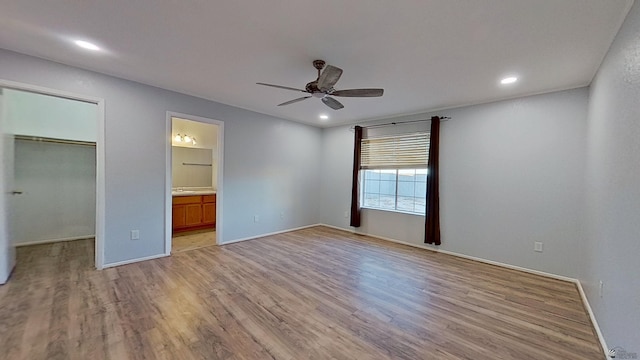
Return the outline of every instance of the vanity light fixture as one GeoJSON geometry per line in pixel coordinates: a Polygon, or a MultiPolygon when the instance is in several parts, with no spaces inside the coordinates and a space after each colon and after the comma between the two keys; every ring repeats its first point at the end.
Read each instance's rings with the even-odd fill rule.
{"type": "Polygon", "coordinates": [[[191,143],[192,145],[196,145],[197,144],[196,139],[195,137],[190,137],[190,136],[186,134],[183,136],[178,133],[174,138],[174,141],[180,143],[180,142],[191,143]]]}

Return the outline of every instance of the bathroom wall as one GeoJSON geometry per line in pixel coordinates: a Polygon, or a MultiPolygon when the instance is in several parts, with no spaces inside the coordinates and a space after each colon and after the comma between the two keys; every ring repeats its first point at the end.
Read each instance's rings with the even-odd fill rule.
{"type": "MultiPolygon", "coordinates": [[[[205,186],[217,189],[218,157],[218,126],[215,125],[174,117],[172,119],[172,140],[174,160],[172,162],[172,168],[173,180],[172,187],[205,186]],[[208,149],[210,153],[210,159],[206,161],[212,165],[206,173],[204,168],[196,169],[192,166],[183,166],[181,161],[176,161],[175,156],[182,158],[188,157],[189,151],[183,150],[174,151],[178,146],[182,149],[188,148],[195,149],[208,149]],[[176,141],[176,135],[184,136],[187,135],[196,139],[196,144],[176,141]],[[208,174],[209,180],[203,179],[204,174],[208,174]],[[207,185],[186,185],[195,183],[207,185]],[[195,175],[196,179],[188,180],[195,175]]],[[[192,157],[203,156],[193,153],[192,157]]],[[[188,163],[193,161],[186,160],[188,163]]]]}
{"type": "Polygon", "coordinates": [[[202,149],[172,146],[172,188],[183,187],[213,187],[212,169],[216,166],[213,161],[213,151],[210,149],[202,149]]]}

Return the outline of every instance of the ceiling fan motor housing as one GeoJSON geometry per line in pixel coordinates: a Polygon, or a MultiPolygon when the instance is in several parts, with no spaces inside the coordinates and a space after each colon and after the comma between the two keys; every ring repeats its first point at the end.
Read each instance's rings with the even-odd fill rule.
{"type": "Polygon", "coordinates": [[[256,84],[267,86],[306,93],[311,94],[279,104],[278,106],[289,105],[313,97],[321,99],[323,103],[334,110],[345,108],[340,102],[329,95],[335,96],[352,97],[378,97],[383,95],[383,89],[356,89],[338,90],[337,92],[333,86],[339,79],[343,71],[342,69],[330,65],[325,68],[326,64],[324,60],[313,60],[313,66],[317,69],[318,75],[317,79],[311,82],[307,83],[304,90],[294,88],[285,86],[261,83],[256,84]],[[319,84],[323,85],[320,88],[319,84]]]}
{"type": "Polygon", "coordinates": [[[314,94],[312,93],[318,92],[320,91],[317,85],[318,84],[317,80],[315,81],[313,81],[306,84],[305,89],[308,92],[314,94]]]}
{"type": "Polygon", "coordinates": [[[325,65],[326,64],[324,60],[314,60],[313,62],[313,66],[319,71],[323,69],[325,65]]]}
{"type": "Polygon", "coordinates": [[[318,88],[318,82],[317,80],[307,84],[306,83],[305,90],[310,93],[315,97],[316,97],[320,98],[330,94],[334,91],[335,91],[333,87],[332,87],[326,91],[323,91],[318,88]]]}

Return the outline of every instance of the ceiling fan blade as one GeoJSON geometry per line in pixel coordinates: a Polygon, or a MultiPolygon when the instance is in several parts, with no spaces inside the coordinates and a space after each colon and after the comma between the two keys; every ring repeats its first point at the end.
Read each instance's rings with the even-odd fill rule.
{"type": "Polygon", "coordinates": [[[264,83],[259,83],[259,82],[255,84],[266,86],[283,89],[302,92],[307,92],[306,90],[298,89],[290,87],[283,86],[270,84],[264,83]]]}
{"type": "Polygon", "coordinates": [[[371,88],[369,89],[356,89],[338,90],[331,93],[332,96],[355,97],[378,97],[383,95],[384,89],[375,89],[371,88]]]}
{"type": "Polygon", "coordinates": [[[335,110],[338,110],[344,108],[343,104],[338,101],[337,100],[327,96],[326,96],[321,99],[324,104],[335,110]]]}
{"type": "Polygon", "coordinates": [[[303,97],[288,101],[277,105],[278,106],[283,106],[291,104],[307,99],[311,97],[312,96],[307,96],[303,97]]]}
{"type": "Polygon", "coordinates": [[[321,74],[318,80],[318,87],[322,92],[327,91],[333,87],[337,82],[342,74],[343,70],[339,68],[335,67],[331,65],[327,65],[321,74]]]}

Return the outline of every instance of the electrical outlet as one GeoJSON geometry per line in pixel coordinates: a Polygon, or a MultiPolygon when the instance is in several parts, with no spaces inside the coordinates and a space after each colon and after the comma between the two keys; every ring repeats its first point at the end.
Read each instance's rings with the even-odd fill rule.
{"type": "Polygon", "coordinates": [[[285,216],[283,211],[281,211],[280,214],[280,219],[284,219],[285,216]]]}
{"type": "Polygon", "coordinates": [[[133,240],[138,240],[140,239],[140,235],[139,230],[131,230],[130,235],[130,239],[133,240]]]}
{"type": "Polygon", "coordinates": [[[260,220],[260,219],[259,215],[254,215],[254,223],[258,223],[260,220]]]}
{"type": "Polygon", "coordinates": [[[603,296],[603,288],[604,284],[603,281],[599,281],[599,297],[602,298],[603,296]]]}
{"type": "Polygon", "coordinates": [[[344,218],[348,218],[349,216],[349,212],[350,211],[346,210],[344,212],[344,218]]]}
{"type": "Polygon", "coordinates": [[[541,242],[534,242],[534,251],[539,252],[543,252],[543,243],[541,242]]]}

